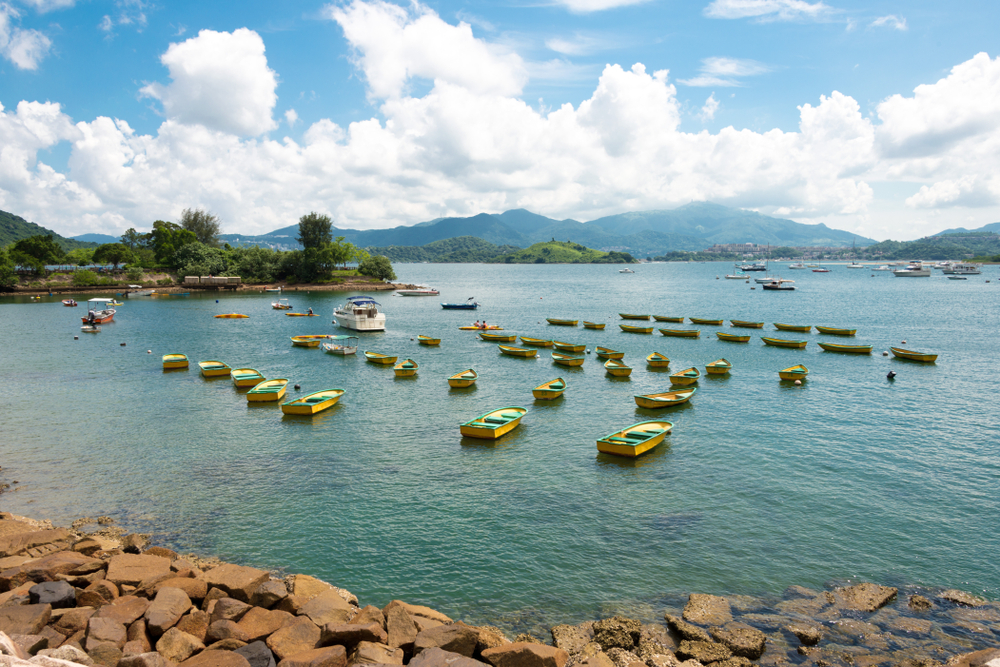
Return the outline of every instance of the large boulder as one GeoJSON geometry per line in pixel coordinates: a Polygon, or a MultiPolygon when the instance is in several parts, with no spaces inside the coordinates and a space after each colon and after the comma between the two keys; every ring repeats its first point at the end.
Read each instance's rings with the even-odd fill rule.
{"type": "Polygon", "coordinates": [[[253,607],[239,620],[238,625],[245,631],[252,641],[264,639],[281,628],[295,621],[295,617],[288,613],[278,610],[270,610],[259,607],[253,607]]]}
{"type": "Polygon", "coordinates": [[[208,627],[211,623],[209,613],[199,610],[195,610],[182,617],[175,627],[180,630],[195,637],[200,641],[204,643],[207,638],[208,627]]]}
{"type": "Polygon", "coordinates": [[[203,580],[187,577],[170,577],[156,583],[153,588],[154,594],[162,588],[178,588],[184,591],[192,601],[196,604],[206,597],[208,588],[208,584],[203,580]]]}
{"type": "Polygon", "coordinates": [[[475,651],[479,635],[476,629],[461,623],[452,623],[431,628],[418,633],[414,641],[413,653],[416,655],[428,648],[436,647],[451,652],[471,657],[475,651]]]}
{"type": "Polygon", "coordinates": [[[316,625],[336,624],[347,623],[353,615],[355,608],[342,598],[334,589],[330,588],[307,601],[299,611],[299,615],[308,616],[316,625]]]}
{"type": "Polygon", "coordinates": [[[56,580],[62,575],[88,574],[104,568],[103,561],[85,556],[68,550],[47,555],[39,559],[26,562],[20,566],[5,570],[0,575],[0,587],[12,588],[29,581],[37,583],[56,580]]]}
{"type": "Polygon", "coordinates": [[[451,652],[436,647],[432,647],[422,651],[419,655],[415,656],[408,664],[408,667],[486,667],[486,663],[481,662],[460,654],[451,652]]]}
{"type": "Polygon", "coordinates": [[[841,607],[851,610],[866,612],[873,612],[889,603],[896,597],[898,589],[866,582],[848,587],[835,589],[834,596],[837,602],[841,607]]]}
{"type": "Polygon", "coordinates": [[[795,622],[786,626],[785,629],[796,637],[803,646],[816,646],[822,638],[823,634],[823,630],[821,626],[815,624],[804,622],[795,622]]]}
{"type": "Polygon", "coordinates": [[[68,608],[76,606],[76,589],[66,581],[54,581],[37,584],[29,589],[29,596],[31,604],[49,604],[54,609],[68,608]]]}
{"type": "Polygon", "coordinates": [[[735,622],[731,622],[722,627],[711,627],[710,634],[715,640],[729,649],[733,655],[755,660],[761,657],[765,651],[766,637],[764,633],[746,624],[735,622]]]}
{"type": "Polygon", "coordinates": [[[583,647],[593,640],[594,633],[593,628],[593,623],[586,623],[578,625],[556,625],[551,630],[551,635],[555,646],[565,650],[571,655],[578,653],[583,649],[583,647]]]}
{"type": "MultiPolygon", "coordinates": [[[[31,530],[29,525],[21,523],[27,530],[21,532],[15,528],[12,532],[5,531],[0,537],[0,557],[4,557],[25,554],[36,557],[58,549],[66,549],[70,547],[75,539],[75,535],[67,529],[31,530]]],[[[2,522],[10,527],[19,522],[6,522],[2,522]]]]}
{"type": "Polygon", "coordinates": [[[665,614],[664,617],[670,628],[675,632],[684,640],[710,642],[711,638],[707,631],[683,620],[682,618],[669,614],[665,614]]]}
{"type": "Polygon", "coordinates": [[[97,646],[101,644],[111,644],[120,650],[127,641],[127,630],[123,624],[108,618],[99,618],[95,616],[89,619],[87,627],[85,650],[89,653],[97,646]]]}
{"type": "Polygon", "coordinates": [[[66,637],[68,637],[86,628],[89,618],[95,614],[94,608],[77,608],[70,610],[63,614],[53,621],[50,627],[66,637]]]}
{"type": "Polygon", "coordinates": [[[281,628],[269,636],[266,641],[268,648],[281,660],[289,656],[317,647],[321,637],[321,629],[306,617],[298,617],[295,621],[281,628]]]}
{"type": "Polygon", "coordinates": [[[434,622],[439,625],[444,625],[454,622],[451,618],[442,613],[425,606],[411,604],[398,600],[393,600],[382,609],[385,615],[389,609],[396,607],[400,607],[413,618],[427,619],[434,622]]]}
{"type": "Polygon", "coordinates": [[[618,648],[630,650],[638,643],[641,632],[641,623],[637,620],[616,616],[611,618],[599,620],[593,624],[593,640],[603,648],[605,652],[612,648],[618,648]]]}
{"type": "Polygon", "coordinates": [[[276,663],[273,654],[263,641],[255,641],[244,647],[235,650],[234,652],[244,657],[249,663],[251,667],[276,667],[276,663]]]}
{"type": "Polygon", "coordinates": [[[109,604],[105,605],[98,609],[94,615],[98,617],[111,618],[125,625],[129,625],[144,615],[150,606],[150,601],[134,596],[125,596],[116,599],[109,604]]]}
{"type": "Polygon", "coordinates": [[[142,582],[157,576],[170,573],[170,559],[149,555],[124,554],[112,557],[108,563],[107,580],[119,585],[126,585],[137,586],[142,582]]]}
{"type": "Polygon", "coordinates": [[[690,623],[701,625],[707,625],[720,626],[732,621],[732,616],[729,602],[724,598],[719,596],[703,594],[690,594],[688,602],[683,611],[683,618],[690,623]]]}
{"type": "Polygon", "coordinates": [[[280,662],[281,667],[347,667],[347,654],[344,646],[329,646],[308,650],[285,658],[280,662]]]}
{"type": "Polygon", "coordinates": [[[51,617],[52,607],[46,604],[23,605],[0,607],[0,632],[5,632],[8,636],[16,634],[29,635],[38,634],[48,623],[51,617]]]}
{"type": "Polygon", "coordinates": [[[376,623],[384,629],[386,620],[381,610],[373,605],[369,605],[357,611],[349,622],[358,625],[367,625],[372,623],[376,623]]]}
{"type": "Polygon", "coordinates": [[[714,662],[727,659],[732,656],[732,652],[725,646],[719,643],[698,641],[683,640],[676,652],[677,657],[682,660],[694,659],[703,664],[714,662]]]}
{"type": "Polygon", "coordinates": [[[260,585],[252,594],[250,600],[251,604],[259,607],[270,608],[289,595],[286,587],[283,583],[273,580],[267,580],[260,585]]]}
{"type": "Polygon", "coordinates": [[[217,600],[212,608],[211,615],[211,622],[222,620],[228,620],[238,622],[252,607],[244,602],[231,598],[222,598],[217,600]]]}
{"type": "Polygon", "coordinates": [[[227,620],[220,620],[214,622],[209,626],[206,637],[206,641],[212,643],[228,640],[235,640],[240,642],[244,645],[250,642],[250,636],[243,628],[233,621],[227,620]]]}
{"type": "Polygon", "coordinates": [[[172,662],[178,663],[183,661],[198,652],[204,650],[205,645],[195,637],[174,627],[167,630],[156,643],[156,651],[172,662]]]}
{"type": "Polygon", "coordinates": [[[969,653],[963,654],[952,657],[946,662],[946,667],[996,667],[1000,662],[1000,648],[991,648],[969,653]]]}
{"type": "Polygon", "coordinates": [[[73,646],[63,646],[58,648],[46,649],[40,651],[35,655],[59,660],[63,660],[88,667],[92,667],[94,663],[85,652],[78,648],[73,646]]]}
{"type": "Polygon", "coordinates": [[[402,665],[404,660],[404,653],[402,649],[394,648],[384,644],[369,642],[360,642],[349,657],[349,663],[355,664],[402,665]]]}
{"type": "Polygon", "coordinates": [[[988,603],[985,599],[957,589],[948,589],[941,593],[939,597],[950,602],[963,606],[974,607],[981,607],[988,603]]]}
{"type": "Polygon", "coordinates": [[[539,644],[523,642],[516,642],[483,651],[482,658],[495,667],[565,667],[570,655],[564,650],[556,647],[539,644]]]}
{"type": "Polygon", "coordinates": [[[120,597],[120,593],[117,585],[107,580],[100,580],[93,582],[81,591],[77,591],[76,602],[76,606],[87,606],[99,608],[114,601],[120,597]]]}
{"type": "Polygon", "coordinates": [[[243,656],[231,651],[219,650],[206,650],[196,655],[189,658],[181,663],[179,667],[249,667],[249,663],[243,656]]]}
{"type": "Polygon", "coordinates": [[[220,588],[232,597],[244,602],[249,602],[252,595],[264,582],[269,580],[270,576],[267,571],[249,567],[230,564],[225,564],[205,572],[203,577],[209,586],[220,588]]]}
{"type": "Polygon", "coordinates": [[[387,644],[387,633],[377,622],[366,625],[344,624],[328,624],[322,628],[320,644],[324,646],[342,645],[349,651],[362,641],[387,644]]]}
{"type": "Polygon", "coordinates": [[[171,667],[172,663],[158,653],[154,652],[147,652],[133,655],[125,655],[119,663],[117,667],[171,667]]]}
{"type": "Polygon", "coordinates": [[[161,588],[144,614],[150,633],[156,638],[175,625],[187,611],[191,609],[191,601],[183,590],[175,588],[161,588]]]}
{"type": "Polygon", "coordinates": [[[418,633],[417,627],[409,614],[400,604],[395,606],[387,606],[383,612],[386,619],[386,626],[388,639],[385,643],[394,648],[401,648],[408,653],[412,653],[414,641],[418,633]]]}

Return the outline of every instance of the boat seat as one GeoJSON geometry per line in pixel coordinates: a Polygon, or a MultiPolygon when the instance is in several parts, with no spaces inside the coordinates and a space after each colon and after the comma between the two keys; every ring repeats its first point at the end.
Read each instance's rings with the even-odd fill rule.
{"type": "Polygon", "coordinates": [[[552,390],[557,390],[562,389],[565,387],[565,383],[552,383],[554,384],[550,384],[548,388],[552,390]]]}
{"type": "Polygon", "coordinates": [[[315,403],[325,401],[332,397],[309,397],[301,400],[302,402],[309,403],[315,403]]]}
{"type": "Polygon", "coordinates": [[[617,444],[621,444],[634,445],[643,441],[640,439],[631,439],[614,436],[612,437],[606,438],[606,440],[617,444]]]}
{"type": "Polygon", "coordinates": [[[506,418],[504,419],[511,420],[516,419],[522,416],[522,414],[520,413],[501,413],[501,417],[506,418]]]}
{"type": "Polygon", "coordinates": [[[504,424],[511,420],[493,417],[487,417],[483,419],[484,422],[492,424],[504,424]]]}
{"type": "Polygon", "coordinates": [[[647,437],[651,437],[665,432],[665,429],[654,429],[650,430],[644,430],[639,432],[647,434],[647,437]]]}

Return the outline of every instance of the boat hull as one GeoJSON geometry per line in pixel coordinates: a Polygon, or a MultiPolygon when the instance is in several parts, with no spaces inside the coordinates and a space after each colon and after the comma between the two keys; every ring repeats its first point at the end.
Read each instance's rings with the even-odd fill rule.
{"type": "Polygon", "coordinates": [[[553,318],[546,318],[546,321],[550,324],[560,326],[577,326],[578,320],[559,319],[553,318]]]}
{"type": "Polygon", "coordinates": [[[311,416],[330,408],[334,406],[345,392],[343,389],[332,389],[315,392],[296,400],[283,403],[281,407],[283,413],[290,415],[302,415],[311,416]]]}
{"type": "Polygon", "coordinates": [[[595,350],[597,357],[604,359],[612,359],[619,360],[623,358],[625,353],[620,351],[616,351],[609,348],[600,347],[596,347],[595,350]]]}
{"type": "Polygon", "coordinates": [[[368,362],[380,365],[391,365],[395,364],[398,358],[397,356],[389,356],[371,352],[365,351],[364,354],[368,362]]]}
{"type": "Polygon", "coordinates": [[[779,371],[779,378],[784,381],[805,380],[809,372],[803,365],[797,365],[779,371]]]}
{"type": "Polygon", "coordinates": [[[516,340],[517,336],[513,334],[508,335],[502,334],[492,334],[483,332],[479,334],[480,339],[487,342],[500,343],[510,343],[516,340]]]}
{"type": "Polygon", "coordinates": [[[394,373],[396,377],[411,377],[416,375],[418,370],[418,364],[411,359],[407,359],[394,366],[394,373]]]}
{"type": "Polygon", "coordinates": [[[855,329],[835,328],[831,327],[815,326],[817,332],[828,335],[847,336],[854,336],[857,330],[855,329]]]}
{"type": "Polygon", "coordinates": [[[659,353],[652,353],[646,357],[646,362],[650,367],[659,368],[664,368],[668,367],[670,363],[670,359],[659,353]]]}
{"type": "Polygon", "coordinates": [[[559,351],[575,353],[583,352],[586,348],[586,344],[575,344],[557,341],[553,341],[553,347],[559,351]]]}
{"type": "Polygon", "coordinates": [[[498,348],[502,354],[521,358],[534,358],[537,354],[537,349],[532,349],[503,345],[499,345],[498,348]]]}
{"type": "Polygon", "coordinates": [[[353,331],[368,332],[385,331],[385,317],[384,313],[379,313],[373,317],[361,316],[355,316],[352,314],[347,314],[336,312],[334,314],[334,320],[339,326],[353,331]]]}
{"type": "Polygon", "coordinates": [[[732,327],[762,329],[765,323],[763,322],[755,322],[736,320],[730,320],[732,327]]]}
{"type": "Polygon", "coordinates": [[[441,303],[442,308],[445,309],[472,310],[476,310],[480,304],[459,304],[441,303]]]}
{"type": "Polygon", "coordinates": [[[659,329],[660,333],[665,336],[674,337],[696,338],[700,336],[700,330],[681,330],[663,329],[659,329]]]}
{"type": "Polygon", "coordinates": [[[550,340],[531,338],[531,337],[520,336],[522,344],[545,348],[554,346],[554,341],[550,340]]]}
{"type": "Polygon", "coordinates": [[[707,325],[716,326],[720,326],[724,323],[722,319],[713,319],[693,318],[688,318],[692,324],[707,325]]]}
{"type": "Polygon", "coordinates": [[[248,402],[271,402],[280,401],[285,395],[287,387],[287,379],[277,379],[261,382],[249,391],[246,395],[248,402]]]}
{"type": "Polygon", "coordinates": [[[472,368],[449,377],[448,382],[450,387],[457,388],[466,388],[472,386],[478,378],[478,374],[472,368]]]}
{"type": "Polygon", "coordinates": [[[733,365],[727,362],[723,364],[719,362],[714,362],[711,364],[706,365],[706,372],[711,375],[724,375],[729,373],[733,365]]]}
{"type": "Polygon", "coordinates": [[[217,361],[207,361],[199,363],[201,374],[205,377],[211,377],[230,376],[232,369],[228,365],[217,361]]]}
{"type": "Polygon", "coordinates": [[[481,439],[496,440],[519,426],[522,417],[526,414],[526,409],[518,407],[507,407],[487,413],[460,426],[460,431],[463,436],[481,439]]]}
{"type": "Polygon", "coordinates": [[[434,338],[423,336],[418,336],[418,343],[422,345],[429,346],[435,346],[440,345],[442,339],[438,338],[434,338]]]}
{"type": "Polygon", "coordinates": [[[697,387],[691,387],[691,388],[656,394],[638,395],[634,396],[635,403],[640,407],[648,409],[659,409],[683,404],[688,402],[693,395],[697,392],[697,387]]]}
{"type": "Polygon", "coordinates": [[[812,325],[794,325],[778,323],[774,323],[773,325],[776,329],[781,331],[798,332],[807,333],[811,331],[812,325]]]}
{"type": "Polygon", "coordinates": [[[620,318],[628,320],[650,320],[651,315],[644,314],[619,313],[620,318]]]}
{"type": "Polygon", "coordinates": [[[537,387],[532,390],[533,398],[540,400],[552,400],[562,396],[566,388],[566,382],[561,378],[556,378],[537,387]]]}
{"type": "Polygon", "coordinates": [[[787,348],[804,349],[807,345],[807,341],[797,341],[771,338],[767,337],[762,337],[761,339],[766,345],[787,348]]]}
{"type": "Polygon", "coordinates": [[[626,377],[631,375],[633,369],[630,367],[616,360],[608,360],[604,365],[607,373],[616,377],[626,377]]]}
{"type": "Polygon", "coordinates": [[[898,348],[890,347],[890,350],[895,357],[903,359],[928,363],[934,363],[939,356],[935,354],[924,353],[898,348]]]}
{"type": "Polygon", "coordinates": [[[840,345],[820,342],[818,344],[824,351],[842,353],[859,354],[871,354],[873,346],[871,345],[840,345]]]}
{"type": "Polygon", "coordinates": [[[230,373],[235,386],[239,388],[244,388],[256,386],[265,379],[262,374],[254,369],[235,369],[230,373]]]}
{"type": "Polygon", "coordinates": [[[597,440],[597,450],[602,453],[631,458],[635,458],[644,454],[661,444],[674,425],[666,421],[647,421],[638,423],[597,440]]]}
{"type": "Polygon", "coordinates": [[[244,314],[234,313],[223,314],[215,315],[214,318],[219,319],[246,319],[250,317],[244,314]]]}
{"type": "Polygon", "coordinates": [[[291,338],[291,343],[295,346],[310,348],[318,347],[322,341],[322,338],[296,336],[291,338]]]}
{"type": "Polygon", "coordinates": [[[698,381],[700,377],[700,373],[696,368],[692,367],[672,374],[669,377],[671,384],[675,385],[686,386],[692,385],[698,381]]]}
{"type": "Polygon", "coordinates": [[[163,356],[162,360],[163,368],[166,369],[189,368],[189,361],[185,355],[179,354],[169,354],[163,356]]]}
{"type": "Polygon", "coordinates": [[[652,334],[653,326],[645,327],[635,326],[620,324],[621,331],[628,333],[645,334],[652,334]]]}
{"type": "Polygon", "coordinates": [[[729,334],[721,332],[717,332],[716,335],[719,340],[728,342],[745,343],[749,342],[752,336],[748,335],[743,335],[729,334]]]}
{"type": "Polygon", "coordinates": [[[569,367],[577,367],[583,365],[585,358],[583,357],[578,357],[567,355],[561,355],[557,353],[552,353],[552,359],[557,364],[569,367]]]}
{"type": "Polygon", "coordinates": [[[597,323],[584,321],[583,324],[584,328],[598,330],[602,330],[606,327],[606,323],[597,323]]]}

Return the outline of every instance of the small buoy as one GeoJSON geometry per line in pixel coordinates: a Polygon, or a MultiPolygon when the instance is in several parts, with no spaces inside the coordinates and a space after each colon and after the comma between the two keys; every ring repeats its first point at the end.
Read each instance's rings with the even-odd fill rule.
{"type": "Polygon", "coordinates": [[[888,351],[883,351],[882,354],[882,356],[887,357],[889,355],[888,351]]]}
{"type": "Polygon", "coordinates": [[[300,390],[300,388],[301,388],[299,384],[295,384],[294,387],[295,390],[300,390]]]}
{"type": "Polygon", "coordinates": [[[126,346],[126,343],[121,341],[120,346],[126,346]]]}
{"type": "Polygon", "coordinates": [[[415,339],[411,337],[411,341],[412,341],[415,339]]]}
{"type": "Polygon", "coordinates": [[[216,303],[219,303],[219,300],[216,300],[216,303]]]}
{"type": "Polygon", "coordinates": [[[794,382],[795,386],[801,386],[802,383],[801,380],[795,380],[794,382]]]}
{"type": "Polygon", "coordinates": [[[908,341],[904,340],[900,343],[902,344],[906,344],[907,342],[908,341]]]}
{"type": "Polygon", "coordinates": [[[896,375],[895,371],[890,371],[886,376],[889,381],[894,380],[894,379],[896,375]]]}
{"type": "Polygon", "coordinates": [[[74,340],[78,340],[79,338],[78,336],[74,336],[74,340]]]}
{"type": "Polygon", "coordinates": [[[591,352],[590,348],[589,350],[588,348],[586,351],[587,354],[590,354],[591,352]]]}
{"type": "Polygon", "coordinates": [[[751,290],[755,290],[756,289],[755,287],[751,287],[751,290]]]}
{"type": "Polygon", "coordinates": [[[147,354],[151,354],[151,350],[147,350],[147,354]]]}

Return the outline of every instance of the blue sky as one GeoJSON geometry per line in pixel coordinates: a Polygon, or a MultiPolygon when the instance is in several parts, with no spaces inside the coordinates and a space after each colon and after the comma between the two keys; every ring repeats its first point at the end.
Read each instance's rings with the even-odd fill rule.
{"type": "Polygon", "coordinates": [[[703,198],[811,223],[820,222],[875,238],[914,238],[954,226],[975,227],[1000,219],[1000,119],[1000,67],[995,26],[1000,24],[997,3],[892,2],[773,0],[490,2],[388,3],[384,1],[156,4],[137,1],[0,0],[0,207],[66,234],[148,228],[154,219],[175,219],[183,208],[201,206],[221,215],[224,231],[261,232],[291,224],[309,209],[329,212],[342,227],[372,228],[523,207],[554,217],[587,220],[613,212],[674,207],[703,198]]]}

